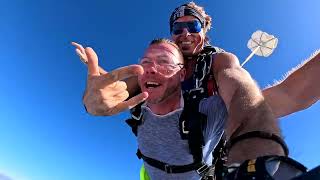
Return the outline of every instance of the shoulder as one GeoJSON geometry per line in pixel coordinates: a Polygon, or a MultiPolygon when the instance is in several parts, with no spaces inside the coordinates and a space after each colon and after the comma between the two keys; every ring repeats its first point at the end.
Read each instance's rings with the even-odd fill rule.
{"type": "Polygon", "coordinates": [[[222,53],[218,53],[213,56],[214,60],[213,58],[214,67],[216,70],[219,69],[223,68],[223,69],[227,68],[231,68],[240,67],[240,64],[238,59],[237,56],[232,53],[228,52],[220,52],[222,53]]]}

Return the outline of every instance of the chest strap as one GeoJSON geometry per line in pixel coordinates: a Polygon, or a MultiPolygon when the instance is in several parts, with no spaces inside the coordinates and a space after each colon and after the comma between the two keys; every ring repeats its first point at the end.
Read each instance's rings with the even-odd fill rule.
{"type": "Polygon", "coordinates": [[[195,170],[201,177],[204,173],[206,173],[209,167],[209,166],[202,162],[195,162],[190,164],[184,165],[171,165],[157,160],[146,156],[142,154],[140,150],[138,150],[137,153],[138,158],[143,160],[150,165],[163,171],[164,171],[169,174],[176,173],[183,173],[195,170]]]}

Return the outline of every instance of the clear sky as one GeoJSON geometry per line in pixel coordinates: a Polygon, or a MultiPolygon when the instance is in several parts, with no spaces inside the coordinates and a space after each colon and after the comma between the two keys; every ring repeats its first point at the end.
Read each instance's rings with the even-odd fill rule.
{"type": "MultiPolygon", "coordinates": [[[[109,70],[135,63],[142,54],[149,41],[157,37],[169,37],[168,19],[172,10],[177,6],[186,2],[173,0],[151,1],[143,0],[139,1],[57,0],[28,1],[22,0],[2,0],[0,8],[0,59],[1,63],[0,84],[0,179],[27,180],[73,180],[138,179],[141,162],[135,157],[136,147],[135,138],[124,121],[129,116],[127,112],[111,117],[94,117],[87,114],[83,107],[81,99],[86,83],[86,68],[80,62],[69,42],[74,41],[94,47],[100,58],[100,65],[109,70]]],[[[255,56],[245,67],[261,87],[271,84],[288,70],[295,66],[320,47],[320,0],[293,0],[270,0],[266,1],[248,0],[239,1],[235,0],[213,1],[195,1],[204,6],[213,19],[213,27],[209,34],[213,44],[236,54],[242,62],[250,52],[246,45],[249,38],[253,32],[259,29],[275,35],[279,40],[278,47],[270,57],[264,58],[255,56]]],[[[291,156],[311,168],[320,164],[318,130],[320,125],[319,116],[320,104],[318,103],[307,110],[293,114],[280,120],[282,130],[291,151],[291,156]]]]}

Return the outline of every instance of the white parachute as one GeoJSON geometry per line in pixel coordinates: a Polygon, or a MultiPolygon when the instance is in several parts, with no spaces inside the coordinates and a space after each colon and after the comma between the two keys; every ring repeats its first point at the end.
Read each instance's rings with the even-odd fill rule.
{"type": "Polygon", "coordinates": [[[272,53],[277,46],[278,43],[278,39],[272,35],[270,35],[267,33],[260,30],[254,32],[248,42],[247,46],[252,52],[241,65],[242,66],[248,62],[252,57],[253,55],[264,56],[262,57],[267,57],[272,54],[272,53]]]}

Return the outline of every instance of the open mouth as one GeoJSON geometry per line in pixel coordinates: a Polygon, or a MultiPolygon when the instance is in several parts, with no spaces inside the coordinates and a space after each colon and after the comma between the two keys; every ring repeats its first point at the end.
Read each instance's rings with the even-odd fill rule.
{"type": "Polygon", "coordinates": [[[145,83],[145,87],[148,89],[151,89],[156,88],[162,85],[160,83],[148,81],[148,82],[145,83]]]}

